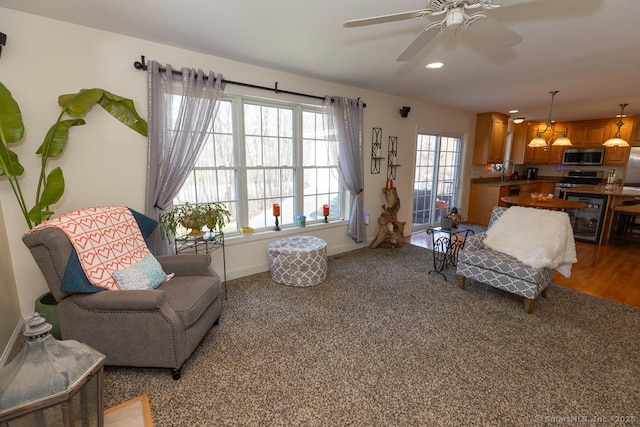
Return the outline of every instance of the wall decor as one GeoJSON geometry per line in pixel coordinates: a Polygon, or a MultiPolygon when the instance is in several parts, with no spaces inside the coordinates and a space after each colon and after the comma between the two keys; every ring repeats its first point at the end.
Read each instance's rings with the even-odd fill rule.
{"type": "Polygon", "coordinates": [[[396,175],[396,168],[399,166],[397,162],[397,136],[390,136],[389,139],[388,153],[387,162],[387,178],[395,181],[396,175]]]}
{"type": "Polygon", "coordinates": [[[371,174],[380,174],[380,169],[381,159],[383,159],[382,154],[382,128],[374,127],[372,129],[372,136],[371,159],[371,174]]]}

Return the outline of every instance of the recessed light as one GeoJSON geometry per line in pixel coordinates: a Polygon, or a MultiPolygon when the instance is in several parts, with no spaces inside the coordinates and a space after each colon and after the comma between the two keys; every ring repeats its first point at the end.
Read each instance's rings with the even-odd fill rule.
{"type": "Polygon", "coordinates": [[[426,65],[426,68],[431,69],[435,69],[442,68],[444,64],[440,62],[434,62],[426,65]]]}
{"type": "Polygon", "coordinates": [[[509,114],[514,114],[520,111],[516,109],[512,109],[514,110],[509,110],[509,114]]]}

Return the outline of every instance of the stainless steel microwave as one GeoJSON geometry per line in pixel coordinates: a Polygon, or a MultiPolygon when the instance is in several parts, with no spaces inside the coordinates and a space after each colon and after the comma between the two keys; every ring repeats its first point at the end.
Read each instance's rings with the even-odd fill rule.
{"type": "Polygon", "coordinates": [[[584,166],[593,165],[601,165],[603,164],[605,149],[603,148],[568,148],[564,150],[562,164],[565,165],[580,165],[584,166]]]}

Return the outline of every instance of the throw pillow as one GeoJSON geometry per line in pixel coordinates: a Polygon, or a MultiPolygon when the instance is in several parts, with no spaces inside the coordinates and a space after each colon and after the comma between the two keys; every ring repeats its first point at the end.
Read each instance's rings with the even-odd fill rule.
{"type": "Polygon", "coordinates": [[[126,290],[155,289],[162,283],[167,280],[167,276],[163,270],[160,264],[152,254],[148,254],[141,260],[126,269],[110,272],[121,290],[126,290]]]}

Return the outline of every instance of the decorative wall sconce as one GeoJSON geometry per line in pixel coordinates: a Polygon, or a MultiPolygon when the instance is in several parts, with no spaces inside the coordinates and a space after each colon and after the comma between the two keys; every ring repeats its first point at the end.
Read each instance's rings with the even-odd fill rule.
{"type": "Polygon", "coordinates": [[[374,127],[372,130],[372,137],[371,160],[371,168],[370,170],[371,174],[380,174],[380,163],[382,158],[382,128],[374,127]]]}
{"type": "Polygon", "coordinates": [[[387,162],[387,176],[388,180],[396,180],[396,168],[399,166],[397,162],[397,136],[390,136],[389,139],[388,153],[387,162]]]}
{"type": "Polygon", "coordinates": [[[401,117],[405,118],[409,116],[408,115],[411,109],[411,107],[407,106],[403,106],[399,111],[401,117]]]}

